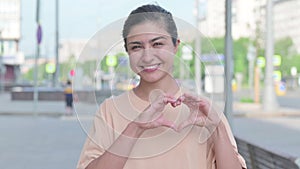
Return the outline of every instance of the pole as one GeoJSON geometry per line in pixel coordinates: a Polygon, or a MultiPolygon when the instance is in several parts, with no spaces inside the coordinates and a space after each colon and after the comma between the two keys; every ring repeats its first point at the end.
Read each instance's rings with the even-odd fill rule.
{"type": "Polygon", "coordinates": [[[273,28],[273,20],[272,16],[273,12],[273,4],[272,0],[268,0],[267,2],[266,15],[266,60],[265,79],[264,99],[263,100],[263,111],[267,113],[271,113],[277,110],[279,106],[276,97],[274,89],[274,82],[272,77],[273,73],[273,61],[274,49],[273,28]]]}
{"type": "Polygon", "coordinates": [[[254,81],[254,99],[255,103],[258,103],[256,104],[260,103],[260,68],[256,66],[255,68],[254,81]]]}
{"type": "Polygon", "coordinates": [[[200,62],[201,50],[201,39],[199,31],[199,23],[200,25],[199,16],[199,2],[200,1],[196,0],[195,6],[196,12],[196,31],[195,48],[195,82],[197,90],[197,94],[199,94],[199,96],[202,92],[201,75],[201,66],[200,62]]]}
{"type": "Polygon", "coordinates": [[[40,11],[40,0],[37,0],[36,3],[36,14],[37,32],[37,36],[36,53],[34,67],[34,89],[33,93],[34,107],[34,114],[37,115],[37,113],[38,113],[36,109],[37,109],[38,99],[38,82],[37,84],[38,78],[38,60],[40,55],[40,51],[41,33],[41,29],[39,17],[40,11]]]}
{"type": "Polygon", "coordinates": [[[3,76],[4,76],[3,72],[4,64],[3,66],[3,61],[4,49],[3,42],[4,42],[2,38],[2,30],[0,30],[0,40],[1,44],[0,49],[1,50],[0,57],[0,86],[1,84],[0,89],[0,93],[3,93],[4,91],[4,80],[3,76]]]}
{"type": "Polygon", "coordinates": [[[59,79],[60,70],[59,61],[59,4],[58,0],[56,0],[56,13],[55,11],[56,15],[56,36],[55,40],[56,46],[55,50],[56,48],[55,54],[56,52],[56,60],[55,58],[56,64],[55,62],[56,66],[56,67],[54,79],[53,82],[54,80],[54,87],[58,87],[59,79]]]}
{"type": "Polygon", "coordinates": [[[231,83],[233,75],[233,69],[232,50],[232,46],[231,23],[231,0],[226,0],[225,9],[225,31],[226,29],[225,36],[225,82],[224,80],[225,84],[225,116],[227,117],[229,124],[232,124],[232,119],[231,114],[233,109],[232,108],[232,88],[231,83]]]}

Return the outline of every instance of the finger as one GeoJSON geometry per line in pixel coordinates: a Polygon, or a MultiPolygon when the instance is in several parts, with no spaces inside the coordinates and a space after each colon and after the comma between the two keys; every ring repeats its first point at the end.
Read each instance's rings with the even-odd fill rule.
{"type": "Polygon", "coordinates": [[[206,118],[203,116],[198,116],[196,119],[195,123],[194,124],[201,127],[205,126],[206,122],[206,118]]]}
{"type": "Polygon", "coordinates": [[[179,132],[188,127],[192,125],[193,123],[192,124],[190,120],[185,120],[187,121],[184,121],[179,125],[177,129],[179,132]]]}
{"type": "Polygon", "coordinates": [[[192,105],[198,104],[198,103],[200,99],[196,97],[190,96],[192,95],[185,94],[184,95],[180,97],[180,101],[181,99],[183,103],[189,105],[187,104],[192,105]]]}
{"type": "Polygon", "coordinates": [[[165,97],[164,99],[164,103],[167,104],[169,103],[172,104],[172,107],[173,105],[176,101],[176,99],[175,98],[165,97]]]}
{"type": "Polygon", "coordinates": [[[185,93],[183,94],[184,98],[187,98],[185,99],[190,100],[199,101],[200,99],[200,97],[199,96],[187,93],[185,93]]]}
{"type": "Polygon", "coordinates": [[[161,125],[166,127],[171,128],[176,131],[177,131],[177,129],[175,123],[166,119],[162,117],[158,119],[157,122],[161,124],[161,125]]]}
{"type": "Polygon", "coordinates": [[[164,97],[170,98],[175,100],[177,99],[173,96],[169,94],[164,94],[164,97]]]}
{"type": "Polygon", "coordinates": [[[170,104],[174,107],[176,107],[181,104],[181,101],[177,99],[178,100],[176,100],[170,104]]]}
{"type": "Polygon", "coordinates": [[[178,130],[180,131],[192,125],[195,125],[200,127],[204,127],[206,124],[206,117],[202,116],[193,117],[195,116],[191,117],[187,120],[183,122],[179,125],[178,130]]]}

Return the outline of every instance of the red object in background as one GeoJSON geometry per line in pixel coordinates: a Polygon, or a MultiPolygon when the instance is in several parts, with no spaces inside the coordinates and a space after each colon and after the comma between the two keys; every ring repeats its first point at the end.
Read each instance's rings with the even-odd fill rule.
{"type": "Polygon", "coordinates": [[[73,68],[70,72],[70,76],[72,76],[72,78],[75,74],[75,70],[73,68]]]}

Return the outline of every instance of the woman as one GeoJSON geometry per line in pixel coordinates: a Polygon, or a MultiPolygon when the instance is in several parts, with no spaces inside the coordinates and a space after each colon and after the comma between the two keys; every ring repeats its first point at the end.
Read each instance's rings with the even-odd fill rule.
{"type": "Polygon", "coordinates": [[[94,169],[98,168],[109,169],[136,169],[160,168],[165,169],[197,169],[201,168],[236,169],[246,168],[244,160],[238,153],[230,128],[224,115],[211,106],[211,102],[207,99],[189,94],[179,87],[172,75],[174,60],[180,41],[177,34],[177,29],[171,13],[157,5],[144,5],[131,12],[124,25],[123,34],[126,50],[129,56],[131,69],[140,76],[140,82],[137,87],[116,97],[109,98],[102,103],[94,121],[92,129],[83,149],[78,165],[78,169],[94,169]]]}
{"type": "Polygon", "coordinates": [[[66,84],[66,86],[64,90],[65,99],[66,107],[66,115],[68,115],[68,116],[73,114],[73,95],[72,84],[70,80],[68,80],[66,84]]]}

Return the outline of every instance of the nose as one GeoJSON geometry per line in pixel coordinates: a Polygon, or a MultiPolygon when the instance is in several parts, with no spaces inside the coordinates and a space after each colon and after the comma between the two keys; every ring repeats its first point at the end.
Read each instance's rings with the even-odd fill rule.
{"type": "Polygon", "coordinates": [[[141,58],[144,63],[151,63],[154,58],[153,56],[153,52],[150,48],[146,48],[143,50],[142,57],[143,58],[141,58]]]}

